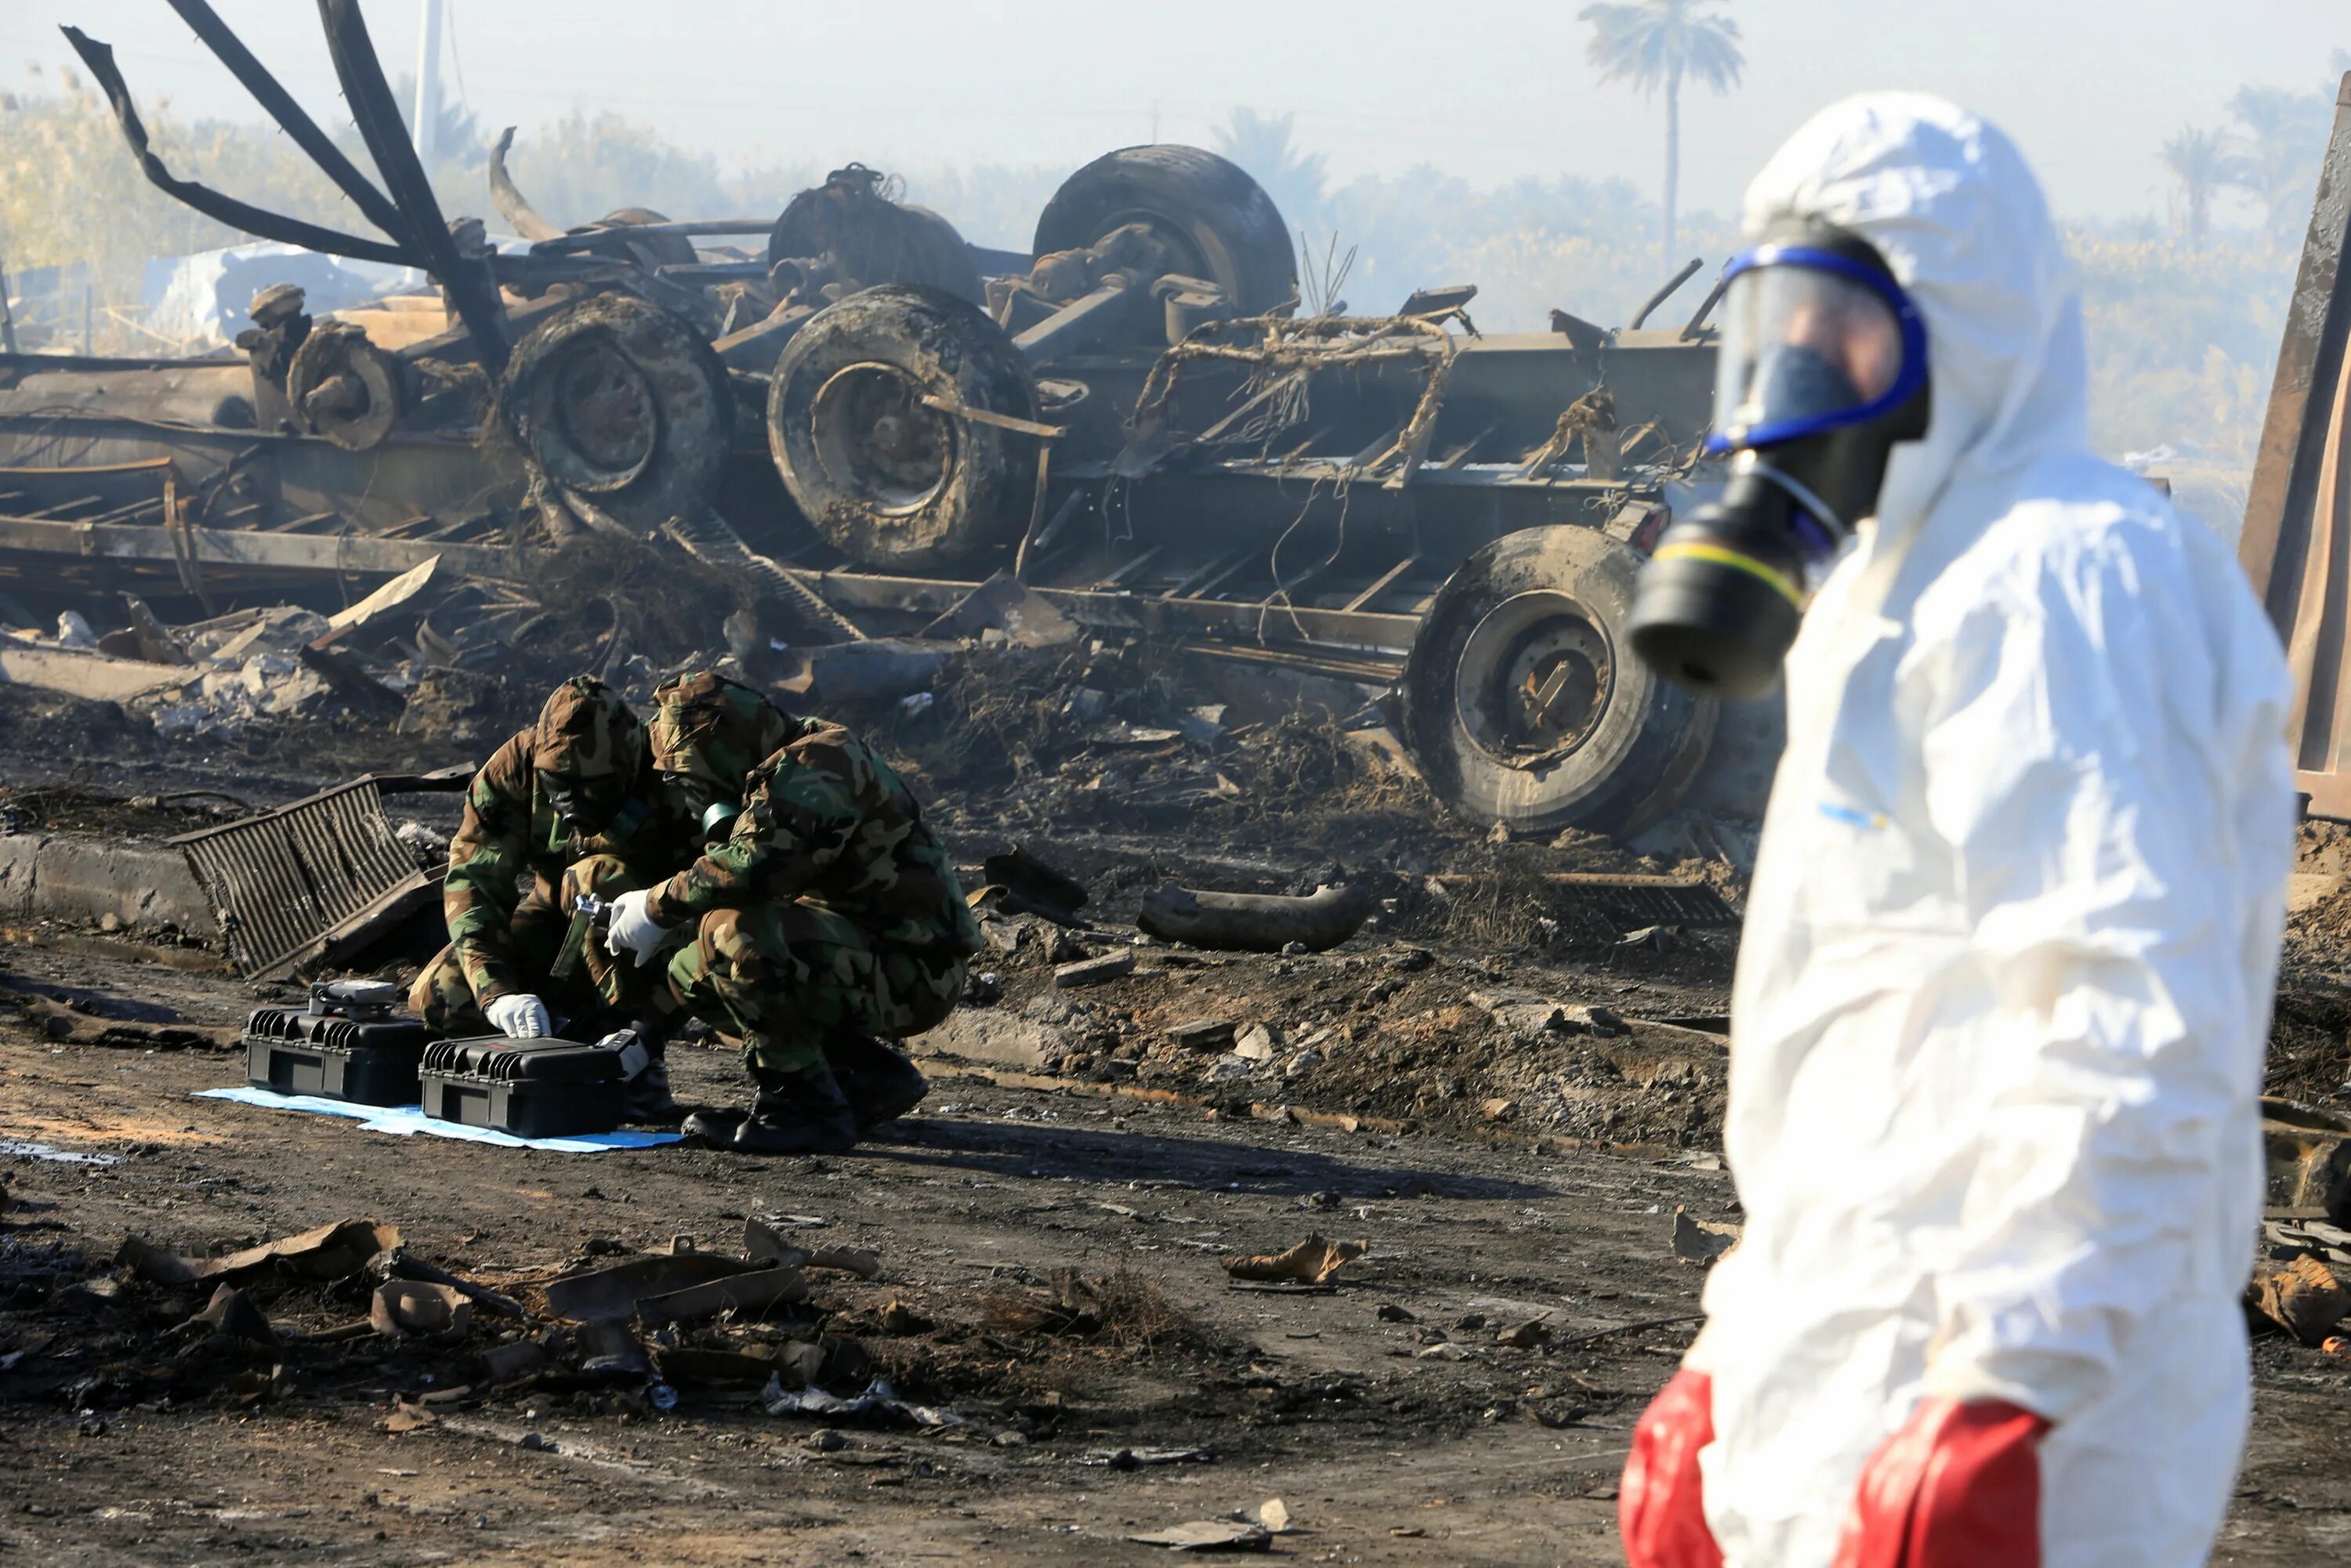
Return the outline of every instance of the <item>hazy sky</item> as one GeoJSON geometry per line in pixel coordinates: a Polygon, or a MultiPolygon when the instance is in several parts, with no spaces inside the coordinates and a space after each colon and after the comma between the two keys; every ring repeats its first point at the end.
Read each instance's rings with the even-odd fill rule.
{"type": "MultiPolygon", "coordinates": [[[[455,54],[444,77],[491,128],[610,107],[718,155],[920,169],[977,162],[1076,165],[1105,149],[1151,138],[1200,141],[1234,105],[1296,112],[1299,141],[1327,155],[1335,176],[1427,163],[1481,183],[1558,172],[1628,178],[1653,195],[1659,183],[1661,110],[1625,89],[1593,82],[1573,0],[1190,1],[1150,7],[1124,0],[893,0],[886,6],[713,0],[670,5],[620,0],[446,0],[455,54]]],[[[2217,122],[2226,98],[2243,82],[2309,88],[2325,79],[2330,49],[2351,45],[2351,0],[1727,0],[1746,35],[1748,78],[1728,99],[1698,94],[1685,104],[1684,203],[1726,210],[1772,145],[1813,109],[1850,90],[1889,86],[1938,90],[1993,116],[2022,141],[2063,212],[2121,216],[2163,210],[2157,144],[2185,122],[2217,122]]],[[[115,47],[141,103],[167,96],[180,115],[256,117],[235,85],[159,0],[7,0],[0,7],[0,86],[71,59],[55,26],[71,21],[115,47]]],[[[322,120],[340,115],[313,6],[298,0],[214,0],[249,44],[322,120]]],[[[418,0],[371,0],[366,10],[391,77],[413,69],[418,0]]]]}

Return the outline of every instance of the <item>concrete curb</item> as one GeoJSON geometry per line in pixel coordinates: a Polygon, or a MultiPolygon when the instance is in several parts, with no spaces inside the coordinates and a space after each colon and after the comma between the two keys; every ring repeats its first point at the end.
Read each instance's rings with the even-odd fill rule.
{"type": "Polygon", "coordinates": [[[218,940],[221,932],[213,907],[180,850],[152,840],[120,839],[67,832],[36,832],[0,836],[0,921],[58,920],[99,925],[111,915],[124,930],[152,930],[165,925],[207,940],[218,940]]]}

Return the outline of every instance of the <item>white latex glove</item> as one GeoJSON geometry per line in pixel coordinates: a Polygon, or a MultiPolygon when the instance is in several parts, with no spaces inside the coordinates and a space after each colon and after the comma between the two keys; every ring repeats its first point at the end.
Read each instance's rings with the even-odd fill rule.
{"type": "Polygon", "coordinates": [[[549,1010],[538,996],[524,993],[504,995],[486,1005],[484,1010],[490,1023],[504,1035],[517,1039],[542,1038],[549,1035],[551,1025],[549,1010]]]}
{"type": "Polygon", "coordinates": [[[665,926],[655,921],[649,913],[650,889],[623,893],[612,902],[605,939],[606,951],[616,956],[633,953],[637,967],[642,967],[676,935],[676,928],[665,926]]]}

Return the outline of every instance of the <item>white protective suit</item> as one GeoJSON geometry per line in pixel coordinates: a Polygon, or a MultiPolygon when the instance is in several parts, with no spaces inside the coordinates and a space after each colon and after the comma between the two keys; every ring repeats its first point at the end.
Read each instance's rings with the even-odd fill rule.
{"type": "Polygon", "coordinates": [[[2257,1101],[2294,830],[2283,732],[2289,687],[2278,643],[2225,541],[2088,451],[2078,289],[2035,181],[2003,134],[1935,98],[1874,94],[1823,112],[1771,160],[1747,196],[1749,233],[1782,214],[1819,215],[1874,243],[1926,319],[1934,402],[1928,439],[1896,448],[1879,509],[1811,605],[1785,670],[1789,737],[1768,810],[1734,989],[1727,1153],[1747,1215],[1743,1243],[1711,1275],[1692,1366],[1711,1375],[1715,1440],[1701,1456],[1706,1511],[1730,1568],[1824,1568],[1866,1458],[1926,1395],[2008,1399],[2056,1423],[2040,1451],[2047,1568],[2154,1568],[2203,1563],[2229,1499],[2250,1403],[2247,1345],[2238,1299],[2252,1260],[2262,1182],[2257,1101]]]}

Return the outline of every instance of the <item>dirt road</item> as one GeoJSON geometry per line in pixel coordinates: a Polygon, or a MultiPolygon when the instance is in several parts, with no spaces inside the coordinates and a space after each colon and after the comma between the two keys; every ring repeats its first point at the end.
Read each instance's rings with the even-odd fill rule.
{"type": "MultiPolygon", "coordinates": [[[[1284,1500],[1292,1527],[1273,1552],[1301,1561],[1405,1564],[1614,1563],[1613,1491],[1629,1423],[1687,1342],[1687,1325],[1578,1336],[1692,1312],[1702,1274],[1669,1251],[1674,1207],[1713,1220],[1736,1218],[1727,1177],[1689,1165],[1494,1150],[1429,1134],[1397,1137],[1210,1118],[1198,1110],[941,1082],[921,1112],[848,1157],[759,1163],[682,1147],[580,1156],[368,1134],[344,1123],[189,1097],[239,1076],[233,1057],[58,1043],[21,1029],[0,1040],[0,1137],[117,1163],[64,1161],[16,1148],[0,1265],[0,1549],[38,1563],[1121,1563],[1161,1557],[1126,1536],[1284,1500]],[[618,1246],[730,1245],[751,1215],[882,1254],[883,1273],[822,1290],[827,1331],[855,1335],[905,1396],[965,1413],[970,1425],[931,1432],[766,1415],[753,1390],[680,1386],[678,1401],[521,1386],[455,1402],[411,1431],[385,1430],[395,1404],[464,1381],[471,1353],[357,1342],[294,1345],[250,1358],[268,1393],[253,1403],[172,1324],[190,1306],[137,1285],[109,1303],[70,1287],[101,1276],[127,1231],[193,1252],[360,1216],[398,1224],[411,1250],[487,1280],[528,1279],[618,1246]],[[1062,1339],[1002,1328],[1006,1300],[1037,1300],[1060,1271],[1148,1282],[1165,1321],[1141,1341],[1062,1339]],[[1217,1256],[1284,1248],[1313,1230],[1372,1243],[1327,1295],[1230,1289],[1217,1256]],[[1497,1334],[1540,1318],[1551,1345],[1511,1349],[1497,1334]]],[[[2221,1563],[2297,1563],[2351,1537],[2351,1485],[2335,1437],[2351,1380],[2317,1352],[2264,1346],[2255,1438],[2221,1563]]],[[[140,1008],[150,1024],[231,1024],[251,999],[228,981],[13,949],[7,983],[140,1008]]],[[[734,1069],[718,1053],[691,1051],[677,1063],[684,1096],[733,1094],[734,1069]]],[[[352,1308],[289,1295],[272,1313],[313,1328],[352,1308]]]]}

